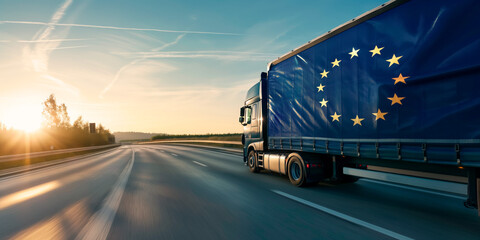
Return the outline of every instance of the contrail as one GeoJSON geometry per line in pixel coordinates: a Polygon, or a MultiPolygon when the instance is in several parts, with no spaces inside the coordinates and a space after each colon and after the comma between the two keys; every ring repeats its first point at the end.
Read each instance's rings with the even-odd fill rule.
{"type": "Polygon", "coordinates": [[[73,46],[61,47],[57,47],[53,50],[61,50],[70,49],[81,48],[90,47],[87,45],[81,45],[77,46],[73,46]]]}
{"type": "MultiPolygon", "coordinates": [[[[43,24],[46,28],[37,32],[31,41],[23,41],[26,43],[31,43],[24,47],[23,54],[25,61],[32,65],[35,72],[42,74],[42,77],[51,81],[65,89],[73,94],[78,95],[78,90],[73,86],[66,83],[60,79],[51,75],[49,72],[48,65],[50,54],[55,50],[59,48],[63,41],[68,41],[68,39],[50,39],[50,36],[57,25],[64,15],[68,7],[72,4],[73,0],[66,0],[55,12],[48,23],[43,24]]],[[[70,39],[72,41],[76,41],[80,39],[70,39]]]]}
{"type": "Polygon", "coordinates": [[[64,23],[51,23],[31,21],[12,21],[6,20],[4,21],[0,21],[0,24],[17,24],[40,25],[54,26],[75,27],[91,28],[104,29],[118,30],[137,31],[148,31],[157,32],[176,33],[199,34],[222,35],[226,35],[239,36],[244,34],[231,33],[217,32],[193,31],[173,30],[169,30],[149,28],[142,28],[120,27],[113,26],[93,25],[82,24],[64,23]]]}
{"type": "MultiPolygon", "coordinates": [[[[269,55],[267,56],[274,55],[280,55],[280,53],[269,53],[265,52],[265,53],[261,52],[243,51],[220,50],[199,50],[197,51],[174,51],[162,52],[160,53],[173,54],[193,54],[191,53],[200,54],[225,54],[229,53],[234,54],[249,55],[247,54],[256,55],[269,55]]],[[[152,51],[148,52],[112,52],[112,53],[120,55],[130,56],[149,55],[157,52],[153,52],[152,51]]]]}
{"type": "Polygon", "coordinates": [[[208,59],[227,60],[236,61],[267,61],[275,58],[281,54],[267,53],[256,52],[246,51],[229,51],[215,50],[193,51],[173,51],[161,52],[157,51],[143,52],[114,52],[114,53],[122,56],[133,57],[142,57],[143,59],[162,58],[184,58],[197,59],[201,58],[208,59]]]}
{"type": "Polygon", "coordinates": [[[64,15],[66,10],[72,2],[72,0],[66,0],[63,4],[54,14],[51,18],[50,22],[44,24],[48,27],[45,30],[37,32],[31,42],[34,43],[33,47],[27,46],[24,49],[24,55],[32,64],[36,72],[42,72],[44,73],[48,71],[48,64],[49,56],[53,50],[59,46],[63,41],[53,41],[49,39],[52,32],[55,28],[55,24],[59,24],[58,23],[64,15]]]}
{"type": "MultiPolygon", "coordinates": [[[[140,62],[146,59],[146,57],[143,57],[136,59],[125,65],[119,69],[115,75],[114,79],[106,86],[100,94],[98,97],[103,98],[106,93],[110,90],[117,81],[120,76],[127,68],[140,62]]],[[[185,33],[180,35],[172,42],[168,43],[167,43],[159,47],[152,50],[154,52],[159,51],[173,45],[178,43],[186,34],[185,33]]]]}
{"type": "Polygon", "coordinates": [[[63,16],[66,10],[72,2],[74,0],[68,0],[64,2],[64,3],[54,14],[51,19],[49,23],[47,23],[43,24],[48,26],[48,28],[42,33],[41,33],[37,40],[40,40],[47,39],[52,31],[54,30],[56,25],[63,16]]]}
{"type": "Polygon", "coordinates": [[[15,42],[22,43],[35,43],[52,42],[56,42],[73,41],[84,41],[89,39],[43,39],[41,40],[18,40],[15,42]]]}
{"type": "Polygon", "coordinates": [[[279,55],[269,55],[247,54],[238,54],[234,55],[230,54],[202,54],[198,53],[184,54],[164,52],[160,52],[156,53],[146,54],[143,55],[145,59],[160,58],[173,58],[196,59],[215,59],[219,60],[242,61],[267,61],[273,59],[279,55]]]}

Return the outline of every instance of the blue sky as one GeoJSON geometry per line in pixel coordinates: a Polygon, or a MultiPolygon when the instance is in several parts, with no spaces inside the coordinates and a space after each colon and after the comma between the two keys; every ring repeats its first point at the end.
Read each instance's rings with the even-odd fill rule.
{"type": "Polygon", "coordinates": [[[59,101],[67,104],[72,121],[81,115],[88,121],[101,123],[113,131],[133,131],[175,133],[214,133],[241,132],[243,127],[237,122],[239,110],[249,87],[255,83],[270,61],[347,21],[385,2],[384,0],[290,1],[99,1],[92,0],[9,1],[0,0],[0,80],[2,84],[0,91],[0,121],[9,126],[22,128],[30,124],[38,124],[41,116],[41,103],[53,92],[59,101]]]}

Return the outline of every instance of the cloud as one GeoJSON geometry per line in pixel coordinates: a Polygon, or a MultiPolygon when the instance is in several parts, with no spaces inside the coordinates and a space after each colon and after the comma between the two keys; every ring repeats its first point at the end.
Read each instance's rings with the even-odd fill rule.
{"type": "Polygon", "coordinates": [[[121,27],[114,26],[94,25],[81,24],[67,23],[51,23],[32,21],[15,21],[5,20],[0,22],[0,24],[16,24],[39,25],[44,25],[54,27],[54,26],[73,27],[89,28],[106,29],[115,30],[138,31],[144,31],[157,32],[174,33],[197,34],[223,35],[239,36],[244,34],[232,33],[219,32],[197,31],[171,30],[160,29],[150,28],[143,28],[121,27]]]}

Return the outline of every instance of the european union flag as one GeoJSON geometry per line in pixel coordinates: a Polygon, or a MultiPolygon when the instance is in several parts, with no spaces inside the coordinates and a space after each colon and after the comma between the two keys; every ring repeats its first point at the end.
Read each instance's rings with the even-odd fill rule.
{"type": "Polygon", "coordinates": [[[342,141],[349,140],[378,142],[385,141],[395,142],[450,143],[480,143],[480,56],[480,5],[475,1],[409,1],[310,46],[290,57],[272,64],[268,75],[269,119],[268,126],[269,136],[275,138],[296,137],[342,141]]]}

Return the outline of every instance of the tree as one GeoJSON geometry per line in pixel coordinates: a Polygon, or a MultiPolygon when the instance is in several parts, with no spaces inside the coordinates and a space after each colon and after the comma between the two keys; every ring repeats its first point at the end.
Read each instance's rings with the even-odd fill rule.
{"type": "Polygon", "coordinates": [[[57,127],[58,128],[67,128],[71,126],[70,123],[70,118],[69,118],[66,105],[63,103],[59,105],[57,103],[54,95],[52,93],[43,103],[44,108],[42,114],[44,118],[44,125],[49,128],[57,127]]]}
{"type": "Polygon", "coordinates": [[[82,130],[88,132],[89,130],[89,126],[88,122],[86,122],[84,121],[82,116],[80,116],[74,121],[73,126],[74,128],[82,130]]]}

